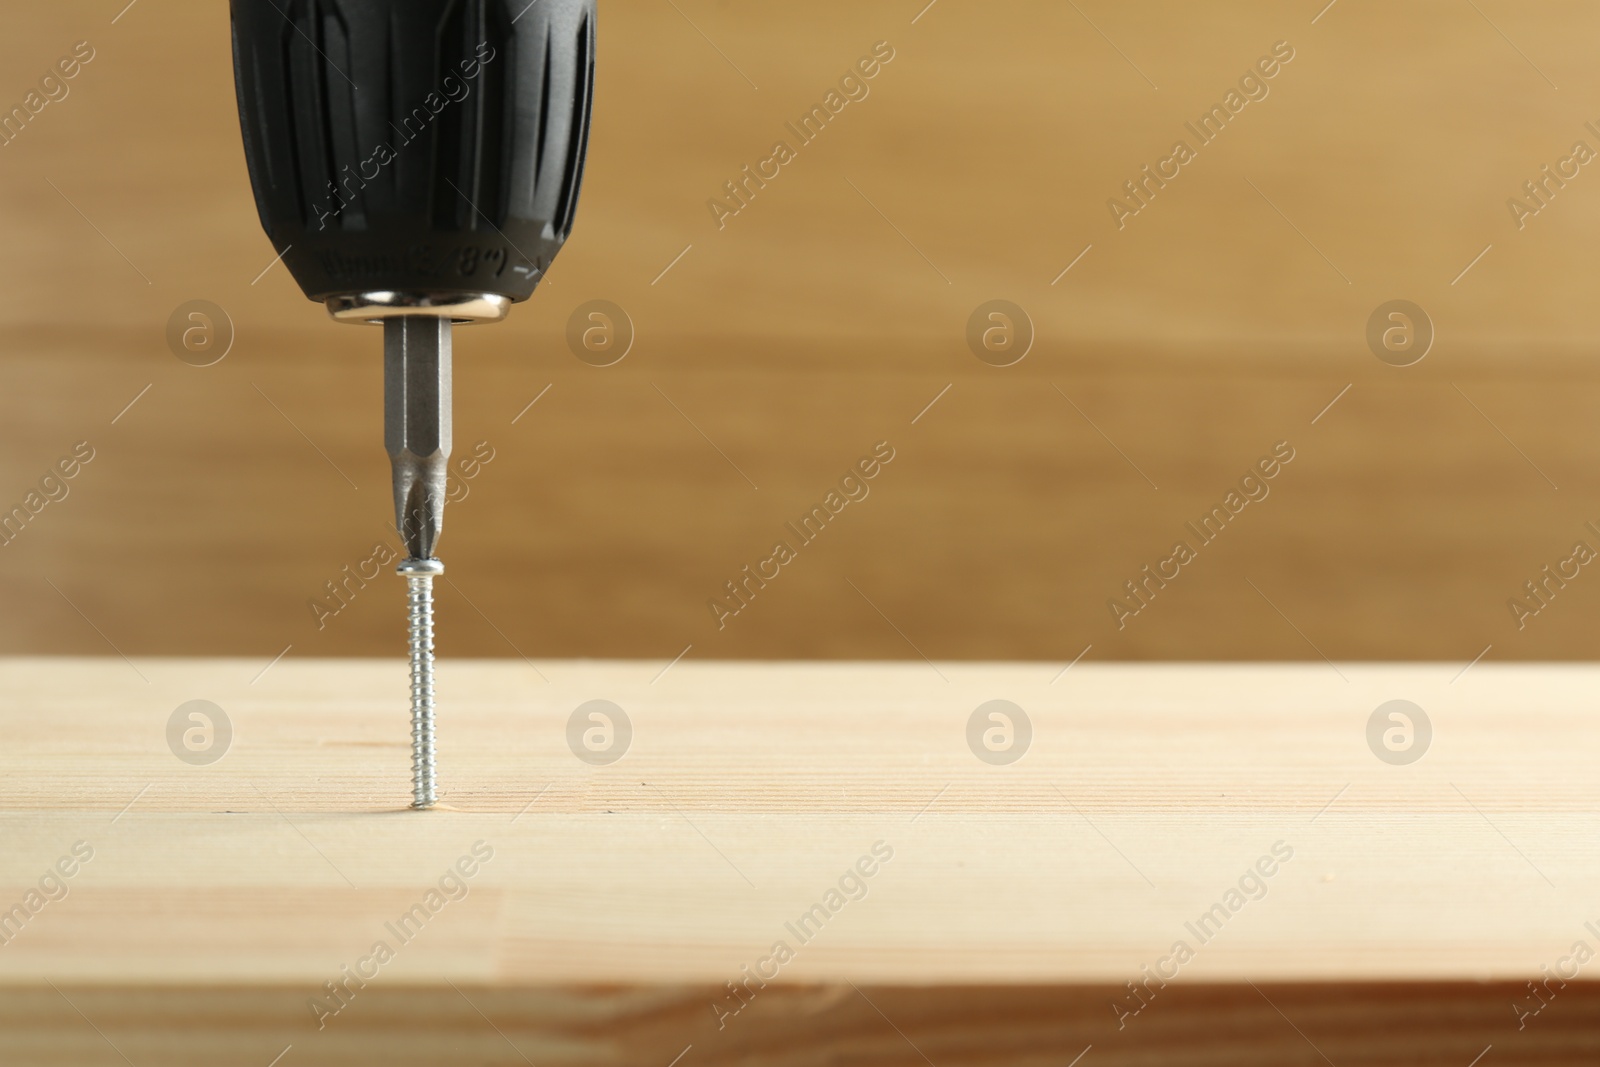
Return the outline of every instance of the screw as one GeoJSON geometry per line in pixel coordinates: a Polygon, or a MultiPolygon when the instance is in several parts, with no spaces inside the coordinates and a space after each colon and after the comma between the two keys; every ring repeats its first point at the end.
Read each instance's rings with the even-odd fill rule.
{"type": "Polygon", "coordinates": [[[443,573],[444,565],[438,559],[405,559],[395,569],[407,579],[413,755],[413,808],[426,810],[437,802],[437,786],[435,764],[435,723],[432,577],[443,573]]]}

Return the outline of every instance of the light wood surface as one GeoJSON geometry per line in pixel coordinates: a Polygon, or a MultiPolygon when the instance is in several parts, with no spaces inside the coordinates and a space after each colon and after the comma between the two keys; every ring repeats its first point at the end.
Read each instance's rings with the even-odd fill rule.
{"type": "Polygon", "coordinates": [[[1329,1053],[1383,1052],[1374,1062],[1447,1062],[1468,1039],[1564,1064],[1600,1049],[1595,989],[1575,980],[1520,1031],[1514,1007],[1596,927],[1596,721],[1589,708],[1600,668],[1476,666],[1460,677],[1451,665],[1135,667],[1080,664],[1061,676],[1038,665],[746,664],[446,661],[441,669],[443,810],[408,812],[405,682],[398,660],[263,664],[250,661],[13,659],[0,664],[2,901],[17,901],[81,841],[94,853],[0,951],[9,1048],[49,1063],[48,1034],[93,1045],[78,1013],[142,1048],[195,1051],[152,1021],[193,1008],[196,1031],[236,1051],[246,1033],[263,1064],[289,1043],[306,1063],[335,1062],[358,1044],[421,1058],[428,1042],[464,1029],[489,1062],[514,1062],[476,1010],[505,1023],[533,1062],[665,1062],[690,1043],[710,1062],[822,1063],[836,1047],[893,1064],[911,1054],[864,1000],[959,1063],[1030,1062],[1067,1040],[1128,1056],[1160,1046],[1185,1064],[1253,1034],[1278,1055],[1309,1054],[1279,1010],[1329,1053]],[[1422,706],[1434,728],[1427,754],[1407,767],[1381,762],[1366,745],[1370,712],[1397,697],[1422,706]],[[164,736],[173,709],[199,697],[225,709],[234,735],[225,757],[206,767],[180,762],[164,736]],[[633,727],[627,754],[606,767],[579,761],[565,739],[572,710],[594,698],[621,705],[633,727]],[[965,737],[972,710],[993,698],[1015,701],[1033,725],[1027,754],[1008,766],[980,762],[965,737]],[[395,955],[320,1031],[309,1000],[386,941],[395,955]],[[718,1028],[717,991],[772,957],[780,940],[794,951],[750,1007],[718,1028]],[[1170,963],[1176,941],[1194,950],[1165,989],[1120,1030],[1112,993],[1170,963]],[[481,862],[430,905],[428,892],[474,847],[481,862]],[[432,915],[401,940],[390,926],[420,902],[432,915]],[[1219,903],[1229,910],[1212,926],[1191,927],[1219,903]],[[819,902],[827,919],[790,929],[819,902]]]}
{"type": "MultiPolygon", "coordinates": [[[[442,547],[451,567],[441,640],[452,655],[671,657],[692,643],[690,658],[1068,659],[1092,643],[1091,659],[1377,659],[1588,659],[1600,585],[1579,579],[1523,630],[1505,604],[1600,518],[1594,282],[1600,202],[1587,168],[1519,231],[1505,202],[1586,133],[1600,77],[1589,53],[1600,15],[1592,3],[1147,2],[826,2],[800,5],[602,0],[595,137],[575,234],[543,289],[504,326],[462,331],[457,344],[458,441],[490,440],[498,455],[451,510],[442,547]],[[1302,458],[1149,612],[1119,631],[1105,604],[1276,441],[1288,439],[1302,458]],[[718,631],[705,604],[878,439],[902,458],[748,613],[718,631]],[[880,39],[897,51],[857,102],[722,231],[705,204],[880,39]],[[1104,205],[1279,39],[1297,56],[1148,208],[1116,230],[1104,205]],[[1382,365],[1363,340],[1370,312],[1398,296],[1420,302],[1438,326],[1434,350],[1413,368],[1382,365]],[[1008,369],[978,363],[963,336],[974,308],[995,297],[1023,305],[1039,332],[1028,358],[1008,369]],[[638,329],[633,351],[610,369],[579,363],[563,338],[572,311],[595,297],[624,305],[638,329]]],[[[394,592],[367,592],[321,630],[306,603],[385,535],[389,520],[374,331],[336,327],[276,268],[251,203],[234,114],[225,4],[121,4],[71,0],[17,7],[0,42],[1,101],[13,101],[79,39],[97,50],[70,90],[0,152],[0,319],[6,338],[0,399],[0,507],[15,504],[76,441],[92,441],[98,458],[0,557],[0,644],[12,652],[381,656],[401,647],[394,592]],[[237,327],[235,348],[214,368],[184,366],[165,346],[168,315],[194,297],[221,303],[237,327]]]]}

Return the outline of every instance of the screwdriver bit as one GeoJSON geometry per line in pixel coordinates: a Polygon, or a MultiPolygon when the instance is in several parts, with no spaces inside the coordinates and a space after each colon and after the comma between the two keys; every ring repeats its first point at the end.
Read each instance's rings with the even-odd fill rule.
{"type": "Polygon", "coordinates": [[[384,324],[384,429],[386,449],[391,461],[396,524],[410,559],[432,559],[442,526],[451,442],[451,323],[443,318],[406,316],[387,319],[384,324]]]}

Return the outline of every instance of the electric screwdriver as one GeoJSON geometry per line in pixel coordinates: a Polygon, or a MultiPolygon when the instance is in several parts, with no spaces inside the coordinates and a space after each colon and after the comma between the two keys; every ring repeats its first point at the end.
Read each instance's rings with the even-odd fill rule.
{"type": "Polygon", "coordinates": [[[262,227],[297,284],[339,322],[383,325],[384,437],[392,468],[396,527],[407,554],[396,569],[407,578],[410,636],[414,808],[435,804],[432,578],[444,571],[435,553],[442,524],[451,441],[452,324],[498,321],[533,292],[572,228],[586,152],[593,95],[595,0],[231,0],[236,86],[246,160],[262,227]]]}

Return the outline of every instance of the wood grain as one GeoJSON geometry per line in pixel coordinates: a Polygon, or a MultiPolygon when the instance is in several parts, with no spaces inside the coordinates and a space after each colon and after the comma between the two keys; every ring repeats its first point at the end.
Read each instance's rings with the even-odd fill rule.
{"type": "Polygon", "coordinates": [[[697,1064],[786,1067],[860,1062],[903,1067],[1058,1067],[1074,1061],[1130,1067],[1156,1062],[1181,1066],[1369,1063],[1378,1067],[1461,1067],[1477,1057],[1540,1067],[1584,1067],[1600,1052],[1600,991],[1592,984],[1568,986],[1535,1022],[1519,1032],[1507,1005],[1526,989],[1508,984],[1245,985],[1177,987],[1150,1004],[1147,1015],[1119,1031],[1109,1007],[1119,988],[1063,986],[892,988],[844,985],[772,988],[721,1031],[708,1008],[718,989],[634,988],[508,989],[461,982],[456,989],[377,988],[350,1015],[316,1032],[295,994],[280,987],[233,989],[191,987],[129,993],[63,985],[59,990],[7,989],[0,1005],[0,1049],[19,1067],[125,1063],[198,1067],[222,1061],[264,1065],[283,1053],[283,1065],[421,1067],[461,1063],[486,1067],[697,1064]]]}
{"type": "MultiPolygon", "coordinates": [[[[1357,659],[1588,659],[1600,588],[1580,578],[1520,630],[1506,603],[1600,521],[1591,291],[1600,208],[1586,168],[1518,230],[1505,202],[1582,137],[1600,82],[1584,43],[1600,30],[1594,5],[1279,3],[996,3],[654,4],[602,4],[596,129],[577,231],[543,290],[505,325],[460,334],[457,437],[497,451],[447,522],[441,641],[452,656],[692,658],[1027,659],[1065,663],[1091,643],[1090,659],[1357,659]],[[1119,630],[1105,604],[1280,439],[1300,452],[1271,493],[1135,622],[1119,630]],[[873,491],[735,621],[718,630],[706,605],[879,439],[900,451],[873,491]],[[897,50],[870,90],[721,230],[705,204],[880,39],[897,50]],[[1105,204],[1280,39],[1297,55],[1179,178],[1118,231],[1105,204]],[[1380,364],[1363,339],[1371,311],[1397,296],[1420,302],[1438,327],[1434,350],[1413,368],[1380,364]],[[567,318],[595,297],[625,306],[638,332],[633,351],[613,368],[585,366],[566,349],[567,318]],[[975,307],[998,297],[1025,307],[1039,335],[1026,360],[1006,369],[979,363],[964,340],[975,307]]],[[[238,143],[224,5],[109,4],[79,0],[14,10],[0,46],[0,100],[15,100],[78,39],[98,55],[3,153],[0,317],[8,341],[0,401],[0,507],[10,508],[79,440],[98,456],[0,555],[0,644],[16,653],[386,655],[400,647],[398,591],[366,591],[320,629],[308,603],[387,534],[376,335],[333,326],[286,278],[257,225],[238,143]],[[172,310],[194,297],[221,303],[237,330],[229,356],[203,370],[175,360],[163,336],[172,310]]]]}
{"type": "Polygon", "coordinates": [[[1600,1047],[1600,997],[1574,946],[1596,944],[1596,785],[1585,769],[1599,728],[1588,706],[1597,668],[1479,665],[1457,678],[1448,666],[1077,666],[1062,677],[1028,664],[697,664],[446,661],[441,672],[443,809],[409,812],[402,666],[397,662],[184,660],[11,659],[0,664],[4,849],[0,856],[0,906],[59,885],[0,945],[0,1045],[18,1062],[69,1063],[97,1040],[82,1018],[160,1062],[249,1054],[265,1063],[290,1043],[308,1062],[419,1062],[443,1041],[490,1062],[665,1063],[689,1044],[709,1062],[827,1063],[836,1054],[900,1063],[914,1044],[936,1063],[1040,1062],[1093,1045],[1111,1062],[1215,1062],[1251,1042],[1263,1063],[1324,1055],[1400,1063],[1468,1061],[1488,1043],[1535,1063],[1576,1063],[1600,1047]],[[1419,762],[1391,766],[1366,747],[1371,710],[1399,696],[1423,706],[1434,736],[1419,762]],[[198,697],[224,708],[234,734],[225,756],[206,767],[180,761],[165,737],[175,707],[198,697]],[[966,740],[972,710],[997,697],[1021,705],[1034,732],[1024,757],[1008,766],[981,762],[966,740]],[[607,766],[580,761],[566,739],[573,710],[594,698],[615,701],[632,725],[627,753],[607,766]],[[1147,968],[1171,979],[1134,1015],[1125,983],[1149,981],[1147,968]],[[726,986],[753,971],[770,980],[739,1013],[726,986]],[[341,1004],[325,991],[349,969],[365,977],[341,1004]],[[159,1022],[176,1012],[195,1020],[182,1039],[159,1022]],[[43,881],[69,855],[72,874],[43,881]]]}

